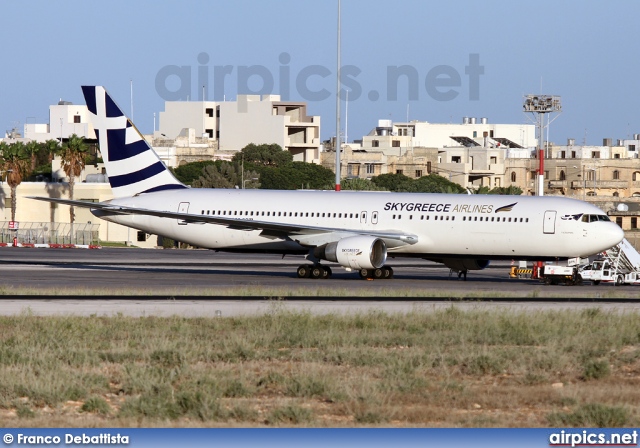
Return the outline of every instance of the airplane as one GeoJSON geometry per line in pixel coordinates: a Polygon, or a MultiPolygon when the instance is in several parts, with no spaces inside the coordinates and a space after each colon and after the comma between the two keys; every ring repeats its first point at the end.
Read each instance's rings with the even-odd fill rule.
{"type": "Polygon", "coordinates": [[[218,251],[305,255],[309,263],[297,267],[297,278],[330,278],[332,271],[323,261],[333,262],[368,279],[388,279],[393,277],[393,270],[386,260],[401,257],[413,257],[441,263],[466,277],[468,271],[485,269],[491,260],[526,260],[545,261],[589,256],[616,246],[624,237],[623,231],[600,209],[583,201],[558,197],[331,191],[284,191],[249,189],[210,189],[190,188],[178,181],[102,86],[82,86],[83,92],[114,196],[112,200],[96,203],[58,198],[34,197],[39,200],[89,208],[94,215],[105,220],[200,247],[218,251]]]}

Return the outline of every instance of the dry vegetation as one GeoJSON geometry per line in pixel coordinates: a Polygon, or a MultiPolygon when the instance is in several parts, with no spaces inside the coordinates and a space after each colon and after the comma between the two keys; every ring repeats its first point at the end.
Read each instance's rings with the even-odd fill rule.
{"type": "Polygon", "coordinates": [[[260,316],[232,318],[39,317],[27,315],[0,318],[0,426],[292,426],[637,426],[640,422],[640,322],[638,314],[605,313],[595,309],[557,312],[461,311],[454,306],[442,312],[397,314],[324,315],[284,312],[274,305],[272,312],[260,316]]]}

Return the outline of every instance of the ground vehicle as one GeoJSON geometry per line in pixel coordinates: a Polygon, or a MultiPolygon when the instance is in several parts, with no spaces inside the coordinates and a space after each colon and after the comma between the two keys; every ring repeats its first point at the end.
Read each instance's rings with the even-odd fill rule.
{"type": "Polygon", "coordinates": [[[542,277],[546,285],[552,285],[563,284],[570,285],[577,285],[581,284],[583,279],[579,271],[579,266],[569,266],[545,265],[543,271],[542,277]]]}

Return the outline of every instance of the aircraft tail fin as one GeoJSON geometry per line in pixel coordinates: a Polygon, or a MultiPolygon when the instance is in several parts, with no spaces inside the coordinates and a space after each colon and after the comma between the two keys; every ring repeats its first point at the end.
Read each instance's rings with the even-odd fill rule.
{"type": "Polygon", "coordinates": [[[102,86],[81,86],[90,115],[90,120],[96,133],[109,180],[115,198],[163,190],[188,188],[177,180],[160,159],[135,126],[125,115],[102,86]]]}

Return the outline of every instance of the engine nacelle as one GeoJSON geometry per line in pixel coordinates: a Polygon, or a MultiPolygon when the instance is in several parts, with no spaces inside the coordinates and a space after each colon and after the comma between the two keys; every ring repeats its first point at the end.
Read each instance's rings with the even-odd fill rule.
{"type": "Polygon", "coordinates": [[[486,268],[490,264],[490,260],[474,259],[443,259],[442,262],[446,266],[456,271],[475,270],[482,270],[486,268]]]}
{"type": "Polygon", "coordinates": [[[343,266],[355,269],[376,269],[384,266],[387,256],[387,250],[386,245],[383,240],[370,236],[355,236],[342,239],[317,248],[313,254],[318,258],[339,263],[343,266]]]}

